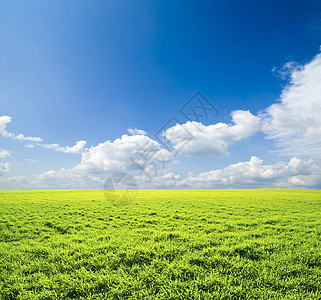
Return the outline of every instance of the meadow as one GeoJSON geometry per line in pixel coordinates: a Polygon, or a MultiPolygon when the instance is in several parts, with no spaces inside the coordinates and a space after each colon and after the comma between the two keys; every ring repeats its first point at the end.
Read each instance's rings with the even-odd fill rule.
{"type": "Polygon", "coordinates": [[[0,299],[321,299],[321,190],[263,189],[246,190],[138,190],[130,205],[113,205],[101,190],[19,191],[0,191],[0,299]]]}

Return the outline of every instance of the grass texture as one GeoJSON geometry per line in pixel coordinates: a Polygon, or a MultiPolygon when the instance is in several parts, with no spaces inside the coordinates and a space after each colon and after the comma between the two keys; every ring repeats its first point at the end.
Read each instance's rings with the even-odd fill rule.
{"type": "Polygon", "coordinates": [[[106,198],[102,190],[22,191],[10,191],[0,192],[0,299],[300,299],[321,299],[321,190],[261,189],[253,190],[139,190],[130,205],[118,205],[106,198]]]}

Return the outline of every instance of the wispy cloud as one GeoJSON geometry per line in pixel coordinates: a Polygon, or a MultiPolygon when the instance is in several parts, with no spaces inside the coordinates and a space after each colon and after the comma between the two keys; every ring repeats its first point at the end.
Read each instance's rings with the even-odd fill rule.
{"type": "Polygon", "coordinates": [[[80,153],[85,149],[86,141],[82,140],[75,142],[77,143],[73,146],[69,146],[63,147],[58,144],[59,143],[48,144],[44,144],[43,142],[44,140],[40,137],[28,137],[21,133],[17,134],[12,133],[7,130],[7,124],[11,123],[12,119],[10,116],[0,116],[0,135],[5,138],[10,138],[13,140],[15,140],[27,142],[31,142],[32,143],[23,145],[27,148],[34,148],[35,145],[41,146],[41,147],[54,150],[60,152],[78,154],[76,153],[80,153]]]}
{"type": "Polygon", "coordinates": [[[143,130],[139,129],[135,129],[129,128],[128,131],[131,135],[147,135],[147,133],[143,130]]]}
{"type": "Polygon", "coordinates": [[[58,144],[59,143],[49,144],[37,144],[40,146],[44,148],[51,149],[60,152],[78,154],[76,153],[81,153],[84,149],[87,142],[83,140],[79,140],[81,141],[77,141],[75,145],[70,147],[70,146],[63,147],[58,144]]]}
{"type": "Polygon", "coordinates": [[[25,134],[15,134],[7,131],[7,123],[8,125],[11,121],[11,117],[9,116],[0,116],[0,135],[1,135],[5,138],[11,138],[15,140],[24,141],[38,142],[42,142],[43,140],[42,138],[38,137],[27,137],[23,135],[25,134]]]}
{"type": "Polygon", "coordinates": [[[318,54],[314,59],[305,65],[291,64],[290,73],[290,82],[283,90],[278,102],[270,106],[266,110],[261,116],[263,120],[263,125],[262,129],[265,134],[267,139],[274,139],[279,147],[279,152],[288,155],[300,155],[311,156],[320,155],[321,145],[321,120],[320,116],[321,108],[321,54],[318,54]]]}
{"type": "Polygon", "coordinates": [[[321,32],[321,1],[319,0],[311,0],[310,3],[312,7],[313,14],[309,23],[308,22],[308,27],[311,33],[315,35],[317,38],[319,40],[321,32]]]}

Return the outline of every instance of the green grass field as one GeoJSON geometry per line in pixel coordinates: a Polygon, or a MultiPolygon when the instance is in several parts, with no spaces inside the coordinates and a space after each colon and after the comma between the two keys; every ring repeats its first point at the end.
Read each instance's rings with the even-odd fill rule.
{"type": "Polygon", "coordinates": [[[29,191],[0,192],[0,299],[321,299],[321,190],[262,189],[258,190],[140,190],[130,206],[113,206],[100,190],[29,191]]]}

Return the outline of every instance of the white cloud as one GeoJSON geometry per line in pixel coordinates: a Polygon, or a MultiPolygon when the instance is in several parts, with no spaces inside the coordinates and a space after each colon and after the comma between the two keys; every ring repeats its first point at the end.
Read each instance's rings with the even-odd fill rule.
{"type": "Polygon", "coordinates": [[[38,145],[48,149],[51,149],[60,152],[78,154],[76,153],[80,153],[84,151],[84,148],[86,144],[86,141],[82,140],[78,141],[77,141],[75,145],[71,147],[69,146],[65,147],[61,147],[58,143],[50,144],[38,144],[38,145]]]}
{"type": "Polygon", "coordinates": [[[151,171],[155,164],[164,164],[169,161],[171,155],[168,151],[161,148],[160,144],[144,135],[134,135],[132,136],[124,135],[112,142],[108,141],[91,147],[82,153],[81,162],[71,169],[50,170],[34,177],[34,185],[62,187],[67,187],[71,188],[78,187],[86,187],[101,188],[105,179],[113,173],[123,171],[123,172],[132,171],[142,173],[141,177],[147,179],[144,175],[151,171]]]}
{"type": "Polygon", "coordinates": [[[0,176],[4,174],[5,173],[9,172],[10,168],[10,164],[8,163],[0,163],[0,176]]]}
{"type": "Polygon", "coordinates": [[[298,70],[302,69],[302,67],[299,63],[292,61],[286,63],[279,69],[278,69],[274,67],[272,70],[272,72],[276,73],[278,76],[285,80],[285,79],[289,78],[294,71],[298,71],[298,70]]]}
{"type": "Polygon", "coordinates": [[[10,138],[21,141],[41,142],[43,141],[42,138],[38,137],[26,137],[22,134],[20,134],[16,135],[7,131],[7,124],[11,122],[11,117],[9,116],[0,116],[0,135],[1,135],[6,138],[10,138]]]}
{"type": "MultiPolygon", "coordinates": [[[[43,140],[42,138],[38,137],[27,137],[23,134],[14,134],[7,131],[7,124],[11,122],[11,117],[9,116],[0,116],[0,135],[1,135],[6,138],[10,138],[14,140],[25,141],[27,141],[37,143],[37,145],[41,146],[48,149],[52,149],[56,151],[67,153],[80,153],[83,151],[86,144],[86,141],[83,140],[77,141],[75,145],[71,147],[69,146],[65,147],[61,147],[58,143],[50,144],[42,144],[43,140]]],[[[26,148],[32,148],[35,146],[32,144],[28,144],[24,145],[26,148]]]]}
{"type": "MultiPolygon", "coordinates": [[[[274,164],[263,164],[263,161],[257,157],[252,156],[250,160],[230,165],[222,169],[213,170],[184,178],[173,172],[161,172],[154,177],[152,181],[148,181],[142,174],[134,177],[137,182],[139,188],[188,188],[195,189],[230,188],[320,188],[321,176],[321,166],[312,160],[302,160],[295,157],[286,162],[278,162],[274,164]]],[[[21,176],[16,176],[9,178],[0,180],[0,187],[8,188],[20,186],[26,188],[102,188],[104,183],[111,173],[100,173],[96,170],[90,169],[80,169],[78,164],[75,168],[69,169],[54,170],[42,173],[29,180],[21,176]]],[[[0,165],[0,169],[3,168],[7,172],[10,165],[2,166],[0,165]]]]}
{"type": "Polygon", "coordinates": [[[165,170],[160,171],[162,172],[157,173],[155,177],[152,177],[152,180],[147,180],[146,176],[139,175],[134,177],[137,183],[139,189],[140,188],[170,188],[177,187],[181,179],[181,176],[172,172],[171,171],[166,173],[164,172],[165,170]]]}
{"type": "Polygon", "coordinates": [[[39,161],[40,160],[30,158],[26,158],[25,160],[32,163],[38,163],[39,161]]]}
{"type": "Polygon", "coordinates": [[[81,153],[84,149],[85,146],[87,142],[83,140],[79,140],[81,141],[77,141],[75,145],[71,147],[67,146],[68,147],[59,147],[59,150],[57,151],[61,151],[65,153],[81,153]]]}
{"type": "Polygon", "coordinates": [[[279,162],[273,165],[264,165],[262,160],[252,155],[250,161],[241,162],[225,167],[225,168],[202,173],[196,176],[191,176],[184,179],[177,183],[177,186],[193,188],[227,188],[258,187],[316,187],[320,186],[321,174],[321,166],[310,160],[304,161],[298,158],[293,158],[288,161],[290,162],[279,162]]]}
{"type": "Polygon", "coordinates": [[[5,158],[11,156],[9,152],[6,150],[0,150],[0,158],[5,158]]]}
{"type": "Polygon", "coordinates": [[[130,128],[128,129],[127,129],[130,134],[133,135],[147,135],[147,134],[144,130],[138,129],[134,129],[130,128]]]}
{"type": "Polygon", "coordinates": [[[126,171],[126,170],[141,166],[147,166],[153,158],[162,161],[169,161],[170,153],[166,150],[161,148],[160,144],[144,135],[137,135],[129,136],[125,134],[120,138],[116,139],[114,142],[108,141],[101,143],[94,147],[90,147],[87,151],[82,154],[82,158],[80,164],[76,166],[77,169],[82,170],[91,170],[95,172],[118,171],[126,171]]]}
{"type": "Polygon", "coordinates": [[[228,147],[232,144],[243,139],[247,138],[260,130],[260,119],[256,116],[253,115],[248,111],[237,110],[232,112],[232,120],[234,124],[219,123],[212,125],[206,126],[201,123],[190,121],[184,124],[177,124],[166,130],[163,134],[173,145],[175,150],[182,151],[188,155],[200,155],[209,154],[224,155],[228,154],[228,147]]]}
{"type": "Polygon", "coordinates": [[[38,137],[26,137],[22,134],[19,134],[15,136],[14,135],[13,139],[21,141],[39,142],[42,142],[43,140],[42,138],[38,137]]]}
{"type": "Polygon", "coordinates": [[[266,138],[276,140],[278,146],[282,149],[281,153],[289,155],[302,155],[311,156],[320,155],[321,145],[321,54],[318,54],[313,60],[304,65],[299,65],[291,63],[288,67],[290,74],[290,82],[283,90],[278,103],[276,103],[267,108],[264,114],[262,114],[263,122],[262,130],[266,134],[266,138]]]}
{"type": "Polygon", "coordinates": [[[33,189],[37,187],[37,186],[28,181],[24,176],[14,176],[12,177],[6,178],[4,177],[0,179],[0,189],[8,190],[11,189],[19,189],[23,188],[28,189],[33,189]]]}
{"type": "Polygon", "coordinates": [[[6,130],[7,124],[11,122],[11,117],[7,116],[0,116],[0,133],[3,137],[7,138],[11,138],[15,136],[11,133],[10,133],[6,130]]]}
{"type": "MultiPolygon", "coordinates": [[[[3,163],[0,163],[0,176],[10,171],[10,164],[7,162],[3,163]]],[[[0,159],[9,157],[10,155],[10,153],[6,150],[0,150],[0,159]]]]}
{"type": "Polygon", "coordinates": [[[59,170],[54,170],[48,171],[34,177],[34,178],[30,183],[34,186],[39,186],[43,189],[44,188],[102,188],[103,184],[103,180],[99,178],[99,177],[88,172],[85,172],[81,170],[77,170],[76,168],[70,169],[65,169],[63,168],[59,170]]]}

